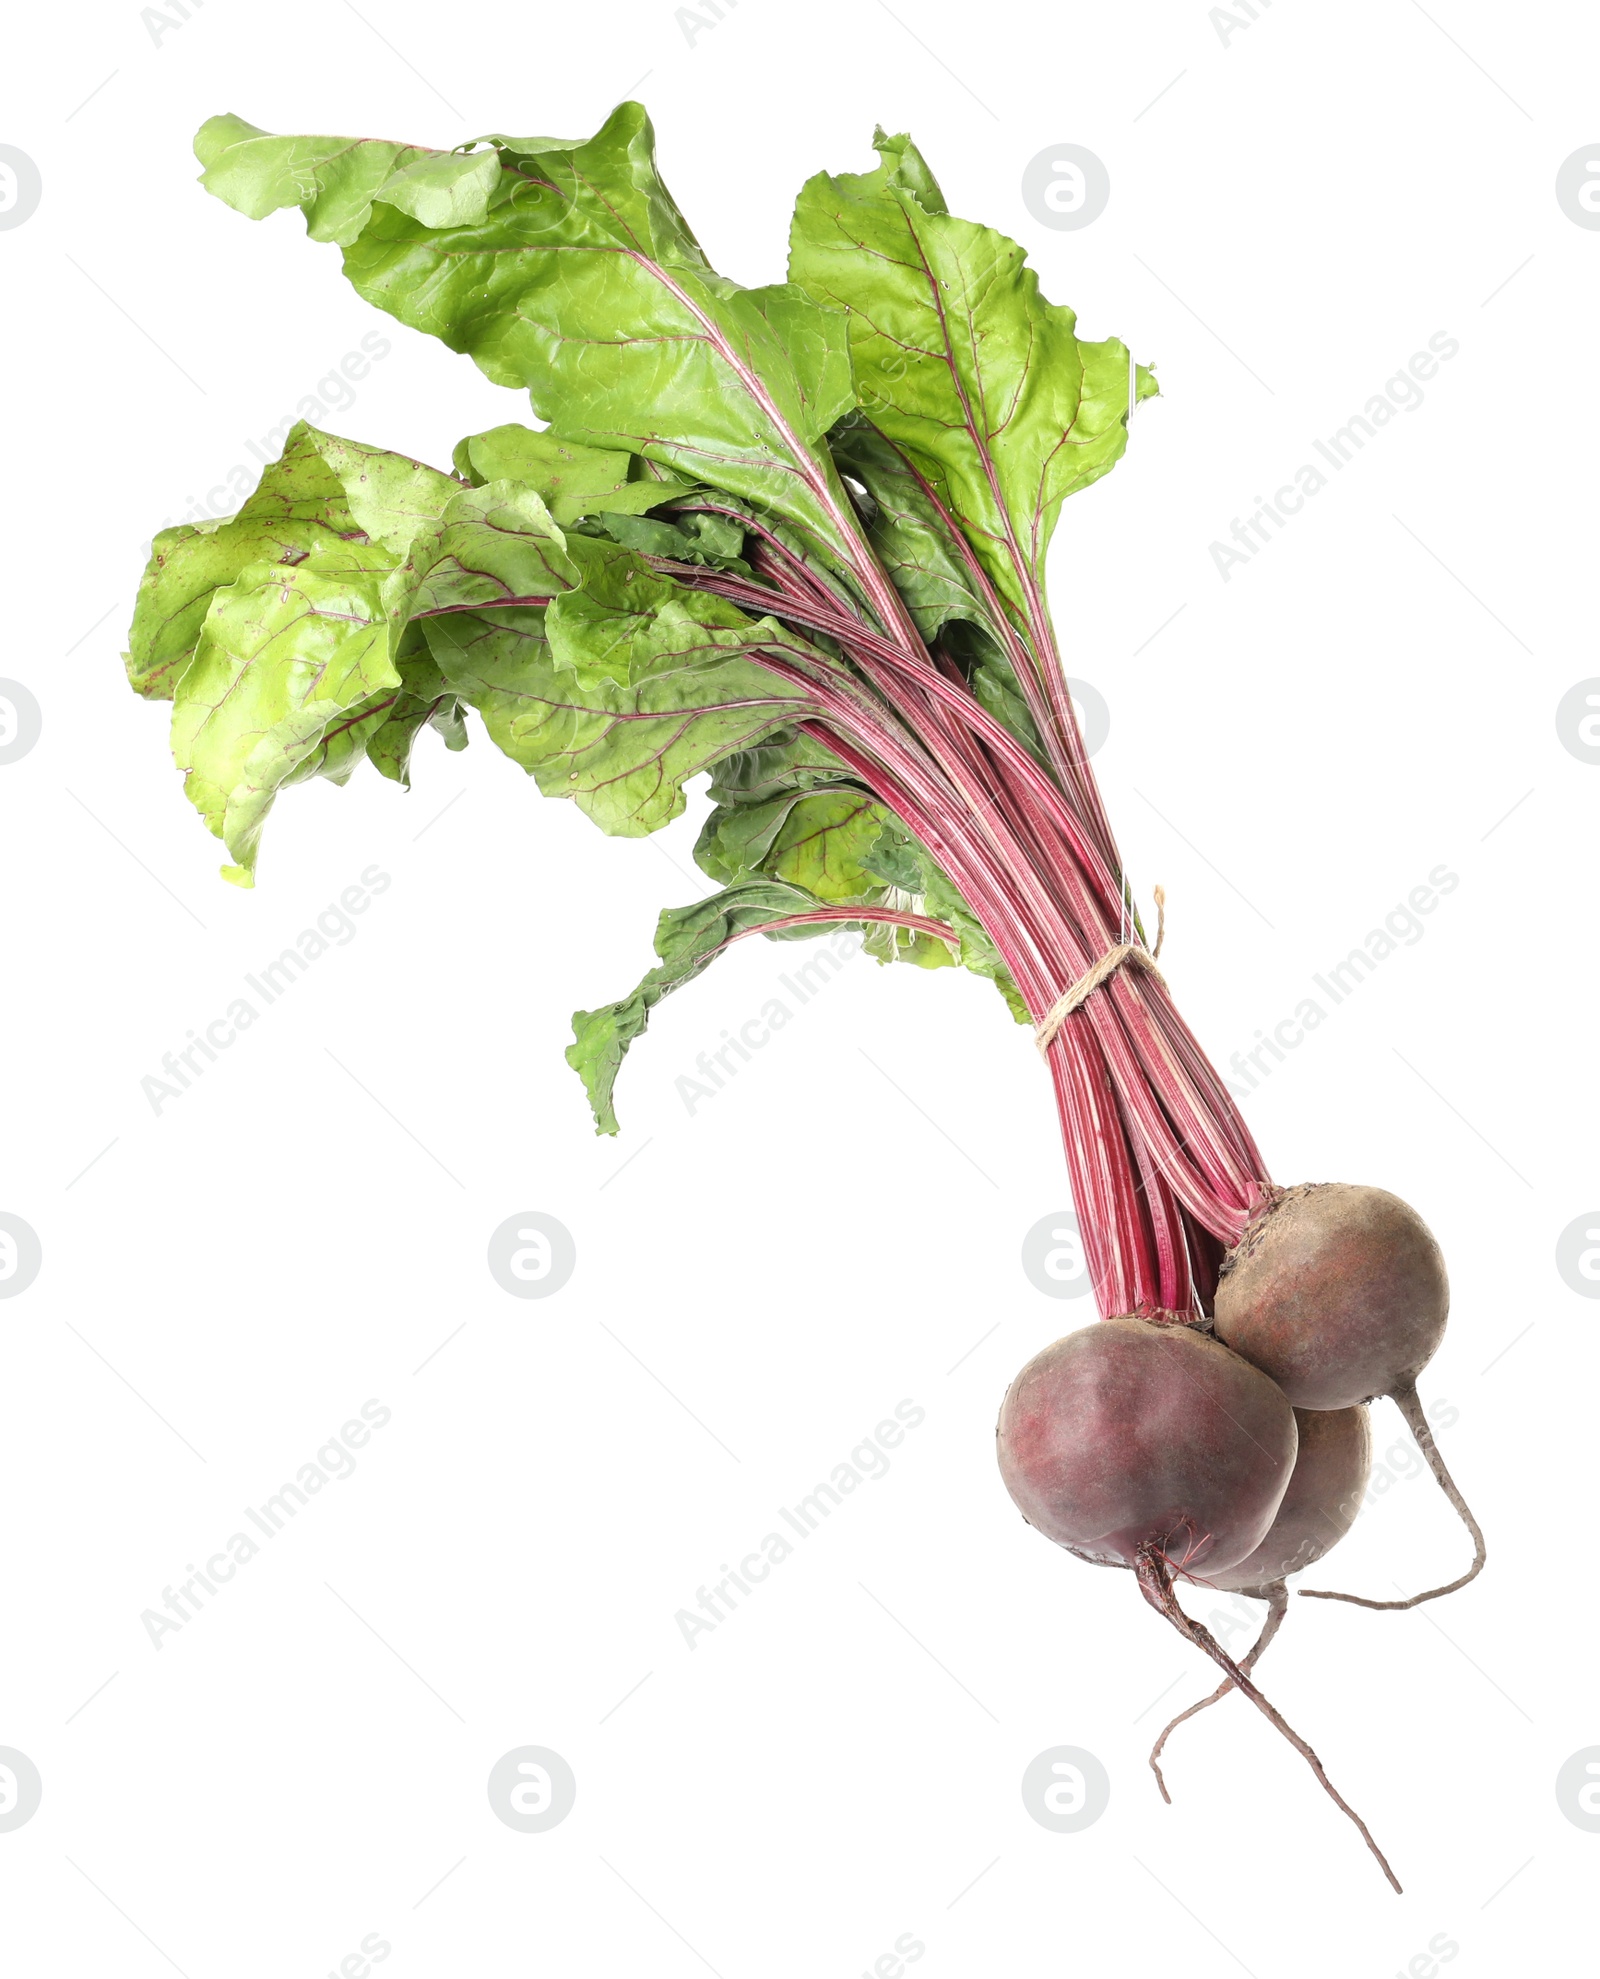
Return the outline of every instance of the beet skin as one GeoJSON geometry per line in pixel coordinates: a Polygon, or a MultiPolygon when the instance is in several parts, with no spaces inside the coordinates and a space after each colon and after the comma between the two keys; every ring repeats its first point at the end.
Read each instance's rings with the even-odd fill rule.
{"type": "Polygon", "coordinates": [[[1246,1559],[1209,1577],[1220,1587],[1231,1590],[1264,1589],[1320,1559],[1346,1534],[1359,1511],[1371,1470],[1371,1430],[1365,1405],[1334,1411],[1294,1410],[1298,1434],[1297,1457],[1289,1485],[1267,1535],[1246,1559]]]}
{"type": "Polygon", "coordinates": [[[1415,1210],[1385,1190],[1342,1184],[1312,1184],[1287,1190],[1253,1220],[1223,1265],[1215,1302],[1215,1335],[1275,1380],[1296,1409],[1332,1411],[1390,1393],[1416,1378],[1440,1343],[1448,1312],[1448,1280],[1439,1247],[1415,1210]]]}
{"type": "Polygon", "coordinates": [[[1018,1374],[1002,1404],[997,1434],[1001,1475],[1028,1522],[1057,1543],[1103,1564],[1133,1565],[1141,1545],[1157,1544],[1172,1565],[1207,1577],[1248,1557],[1266,1535],[1289,1484],[1298,1445],[1294,1414],[1278,1386],[1228,1348],[1190,1326],[1122,1316],[1090,1324],[1045,1349],[1018,1374]]]}

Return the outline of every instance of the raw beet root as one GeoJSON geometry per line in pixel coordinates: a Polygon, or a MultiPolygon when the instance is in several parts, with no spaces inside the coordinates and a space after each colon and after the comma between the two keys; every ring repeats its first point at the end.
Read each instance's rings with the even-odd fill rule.
{"type": "Polygon", "coordinates": [[[1309,1184],[1282,1192],[1254,1218],[1224,1262],[1214,1304],[1216,1336],[1272,1377],[1296,1408],[1331,1412],[1392,1392],[1418,1374],[1440,1344],[1448,1313],[1448,1283],[1441,1250],[1415,1210],[1385,1190],[1342,1184],[1309,1184]]]}
{"type": "Polygon", "coordinates": [[[997,1428],[998,1457],[1007,1488],[1029,1522],[1058,1544],[1094,1562],[1132,1567],[1144,1597],[1187,1641],[1207,1655],[1306,1760],[1327,1793],[1356,1826],[1396,1891],[1401,1887],[1362,1820],[1331,1784],[1317,1756],[1202,1624],[1186,1615],[1172,1588],[1175,1574],[1218,1574],[1249,1559],[1264,1542],[1289,1485],[1297,1451],[1296,1414],[1274,1382],[1220,1343],[1176,1317],[1115,1317],[1086,1326],[1041,1352],[1016,1377],[1004,1399],[997,1428]]]}
{"type": "Polygon", "coordinates": [[[1347,1533],[1361,1506],[1371,1469],[1371,1429],[1365,1404],[1332,1411],[1294,1410],[1298,1434],[1298,1452],[1289,1484],[1268,1534],[1250,1556],[1232,1567],[1207,1574],[1205,1578],[1224,1590],[1263,1591],[1325,1555],[1347,1533]]]}
{"type": "Polygon", "coordinates": [[[1293,1412],[1275,1383],[1223,1345],[1188,1325],[1121,1316],[1088,1325],[1046,1348],[1017,1375],[1004,1400],[997,1430],[999,1463],[1007,1488],[1029,1522],[1055,1542],[1099,1563],[1133,1566],[1144,1546],[1156,1545],[1174,1567],[1211,1576],[1250,1555],[1267,1533],[1290,1480],[1298,1445],[1293,1412]]]}
{"type": "Polygon", "coordinates": [[[1307,1184],[1278,1193],[1253,1217],[1236,1247],[1224,1258],[1215,1299],[1216,1336],[1276,1380],[1297,1410],[1333,1412],[1385,1395],[1401,1409],[1437,1481],[1474,1540],[1474,1558],[1466,1572],[1453,1581],[1400,1600],[1382,1601],[1318,1590],[1315,1598],[1339,1599],[1378,1609],[1404,1609],[1458,1590],[1479,1574],[1486,1558],[1485,1536],[1441,1458],[1417,1395],[1416,1377],[1440,1344],[1448,1314],[1448,1280],[1440,1248],[1415,1210],[1385,1190],[1343,1184],[1307,1184]]]}

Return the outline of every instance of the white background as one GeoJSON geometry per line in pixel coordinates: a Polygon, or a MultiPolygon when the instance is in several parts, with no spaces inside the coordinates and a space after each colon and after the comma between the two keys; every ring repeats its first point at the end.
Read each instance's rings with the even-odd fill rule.
{"type": "MultiPolygon", "coordinates": [[[[1594,658],[1595,235],[1563,216],[1554,173],[1595,131],[1600,30],[1578,9],[1282,1],[1225,40],[1203,6],[742,5],[691,41],[666,0],[591,7],[211,4],[155,32],[134,6],[85,3],[11,21],[0,131],[43,171],[40,210],[4,234],[6,673],[39,696],[45,738],[0,776],[7,944],[0,1204],[41,1233],[43,1274],[0,1314],[0,1737],[41,1769],[41,1811],[0,1843],[7,1968],[20,1974],[324,1975],[377,1932],[393,1974],[858,1975],[909,1932],[923,1973],[1392,1974],[1443,1933],[1463,1976],[1588,1962],[1599,1839],[1562,1817],[1556,1769],[1599,1738],[1588,1556],[1597,1316],[1556,1274],[1556,1237],[1594,1204],[1592,829],[1600,772],[1562,749],[1554,709],[1594,658]],[[1089,335],[1123,335],[1162,380],[1115,475],[1067,508],[1051,578],[1071,663],[1113,710],[1098,768],[1134,874],[1169,889],[1169,978],[1219,1063],[1275,1023],[1441,861],[1461,880],[1432,918],[1244,1103],[1277,1177],[1380,1182],[1421,1208],[1451,1260],[1454,1319],[1423,1391],[1460,1412],[1442,1443],[1490,1536],[1490,1569],[1461,1597],[1403,1616],[1297,1603],[1262,1675],[1386,1845],[1408,1891],[1397,1900],[1298,1759],[1235,1698],[1178,1734],[1163,1807],[1143,1763],[1154,1730],[1210,1678],[1128,1584],[1049,1550],[1015,1515],[994,1471],[992,1423],[1009,1377],[1087,1308],[1041,1297],[1019,1268],[1023,1233],[1066,1201],[1055,1119],[1034,1052],[984,983],[856,962],[692,1117],[674,1084],[809,951],[747,943],[658,1015],[621,1079],[622,1139],[596,1140],[563,1053],[571,1010],[620,994],[643,969],[656,912],[709,890],[688,859],[702,804],[654,842],[607,841],[491,750],[421,744],[409,797],[367,772],[279,803],[253,895],[230,889],[167,760],[163,713],[126,692],[118,657],[147,538],[234,467],[374,327],[395,346],[329,426],[433,461],[524,402],[360,303],[293,213],[256,227],[198,190],[187,140],[206,114],[449,145],[489,129],[585,134],[631,89],[653,110],[667,177],[720,267],[752,284],[780,276],[791,196],[816,168],[864,169],[874,120],[915,132],[959,211],[1016,233],[1089,335]],[[159,1118],[139,1084],[372,863],[393,883],[339,946],[159,1118]],[[906,1397],[927,1421],[731,1619],[688,1649],[673,1618],[906,1397]],[[201,1615],[153,1648],[141,1616],[374,1396],[393,1421],[201,1615]],[[1441,330],[1461,352],[1271,546],[1223,583],[1208,549],[1441,330]],[[554,1747],[577,1773],[576,1811],[549,1834],[514,1833],[487,1804],[490,1765],[521,1744],[554,1747]],[[489,1232],[532,1208],[573,1230],[578,1270],[548,1302],[510,1299],[485,1268],[489,1232]],[[1082,1834],[1047,1833],[1022,1807],[1023,1767],[1060,1743],[1090,1749],[1111,1775],[1110,1810],[1082,1834]],[[1086,231],[1048,232],[1022,205],[1023,166],[1063,140],[1106,160],[1112,201],[1086,231]]],[[[1319,1581],[1380,1594],[1454,1573],[1468,1546],[1382,1405],[1376,1447],[1396,1475],[1319,1581]]]]}

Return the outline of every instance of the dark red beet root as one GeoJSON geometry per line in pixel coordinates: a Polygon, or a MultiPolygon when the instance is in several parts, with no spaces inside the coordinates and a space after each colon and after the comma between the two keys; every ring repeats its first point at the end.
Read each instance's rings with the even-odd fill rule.
{"type": "Polygon", "coordinates": [[[1252,1554],[1234,1566],[1204,1576],[1222,1589],[1252,1592],[1266,1588],[1320,1559],[1346,1534],[1359,1511],[1371,1470],[1371,1434],[1367,1407],[1360,1405],[1333,1411],[1294,1410],[1299,1445],[1293,1474],[1270,1530],[1252,1554]]]}
{"type": "Polygon", "coordinates": [[[998,1457],[1006,1486],[1030,1523],[1059,1544],[1094,1562],[1132,1567],[1146,1600],[1222,1671],[1307,1761],[1330,1797],[1355,1823],[1395,1889],[1400,1886],[1364,1824],[1332,1786],[1317,1757],[1203,1626],[1186,1615],[1172,1590],[1174,1574],[1201,1568],[1211,1576],[1249,1558],[1265,1539],[1289,1484],[1298,1447],[1294,1413],[1273,1382],[1205,1333],[1179,1322],[1122,1316],[1091,1324],[1053,1344],[1027,1365],[1008,1389],[997,1426],[998,1457]]]}
{"type": "Polygon", "coordinates": [[[1284,1191],[1257,1215],[1223,1264],[1214,1307],[1216,1337],[1272,1376],[1295,1407],[1332,1412],[1394,1391],[1401,1382],[1414,1379],[1439,1345],[1448,1313],[1448,1283],[1442,1254],[1427,1227],[1409,1206],[1384,1190],[1340,1184],[1311,1184],[1284,1191]]]}
{"type": "Polygon", "coordinates": [[[1216,1336],[1275,1380],[1298,1410],[1335,1411],[1387,1394],[1401,1408],[1437,1481],[1474,1539],[1475,1554],[1469,1570],[1450,1583],[1395,1602],[1318,1591],[1318,1598],[1341,1599],[1374,1608],[1404,1609],[1462,1588],[1478,1575],[1487,1556],[1482,1532],[1439,1454],[1417,1396],[1415,1378],[1437,1349],[1448,1314],[1448,1284],[1443,1257],[1417,1212],[1385,1190],[1341,1184],[1311,1184],[1280,1192],[1258,1212],[1223,1263],[1215,1300],[1216,1336]]]}
{"type": "Polygon", "coordinates": [[[1144,1546],[1155,1545],[1176,1568],[1212,1576],[1250,1555],[1269,1529],[1292,1474],[1297,1444],[1293,1412],[1274,1383],[1220,1343],[1188,1325],[1125,1317],[1090,1324],[1044,1350],[1020,1372],[1004,1399],[997,1432],[999,1464],[1008,1489],[1028,1521],[1055,1542],[1098,1562],[1132,1566],[1144,1546]]]}

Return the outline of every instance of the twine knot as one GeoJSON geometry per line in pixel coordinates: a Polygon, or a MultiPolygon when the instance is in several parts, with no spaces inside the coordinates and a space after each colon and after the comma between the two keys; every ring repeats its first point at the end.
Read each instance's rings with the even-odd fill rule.
{"type": "Polygon", "coordinates": [[[1102,956],[1062,994],[1035,1027],[1035,1044],[1041,1055],[1047,1055],[1050,1046],[1067,1018],[1120,969],[1130,964],[1136,965],[1164,981],[1156,964],[1164,942],[1165,912],[1165,889],[1158,885],[1153,891],[1158,913],[1157,939],[1153,950],[1147,950],[1142,943],[1130,941],[1118,945],[1102,956]]]}

